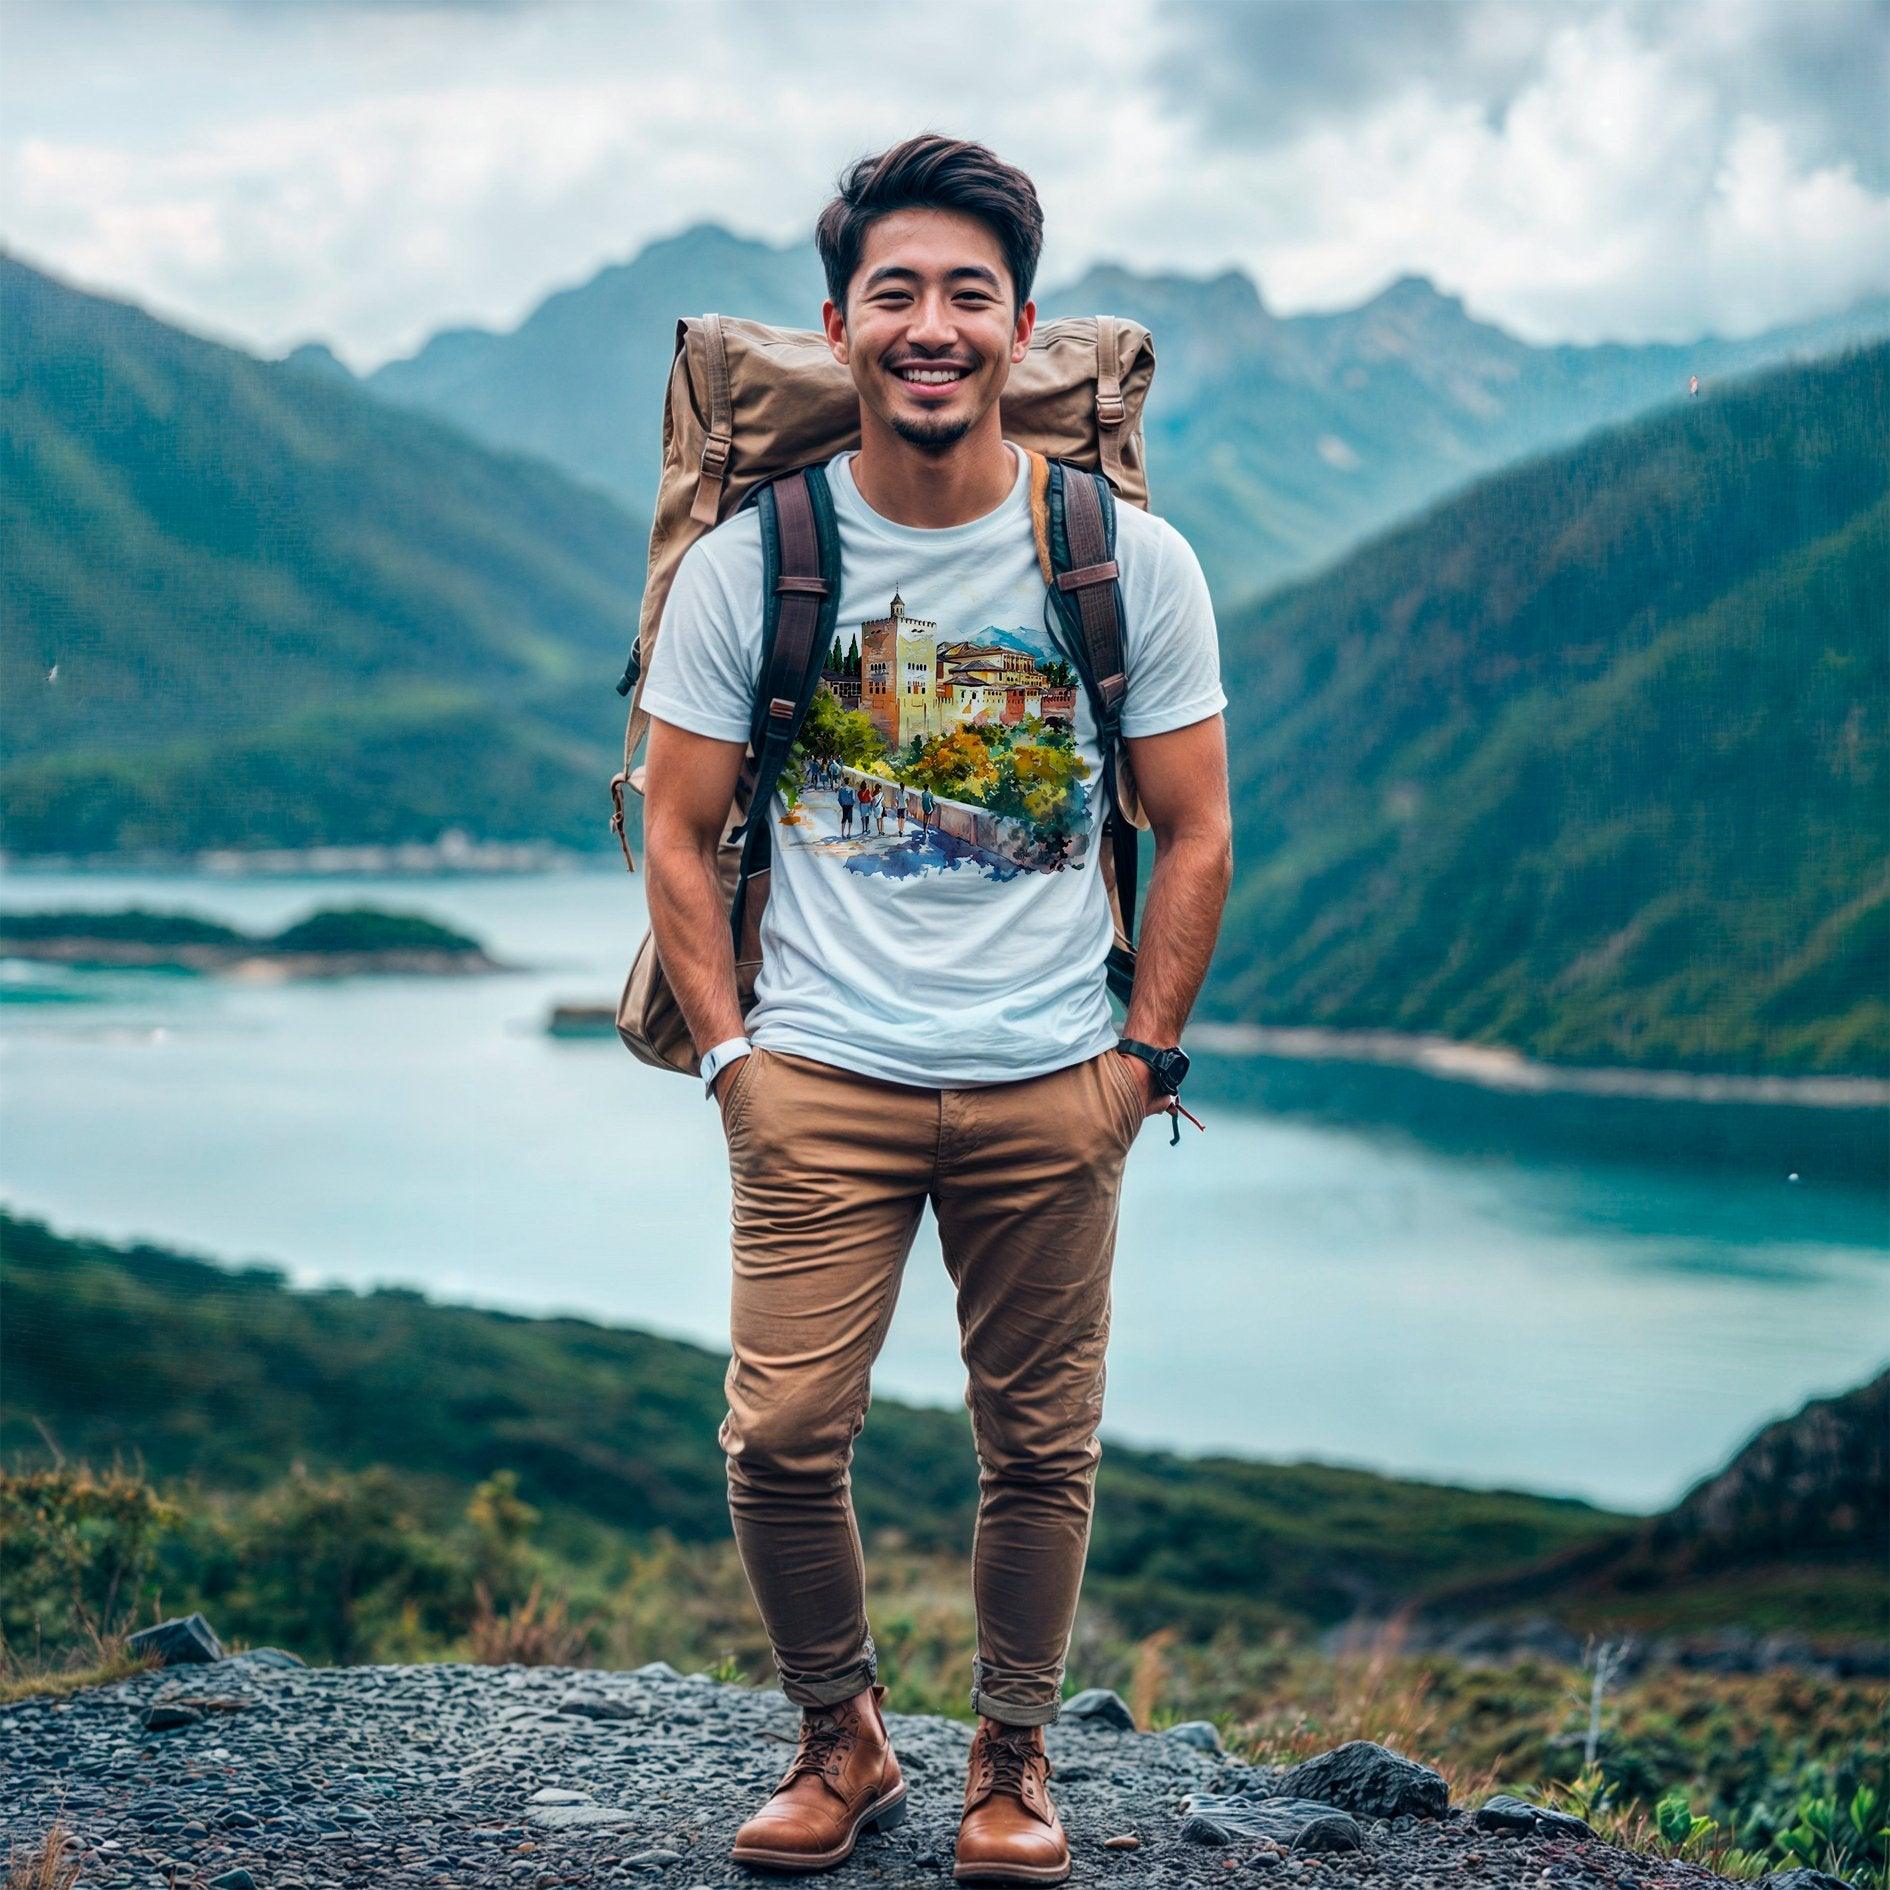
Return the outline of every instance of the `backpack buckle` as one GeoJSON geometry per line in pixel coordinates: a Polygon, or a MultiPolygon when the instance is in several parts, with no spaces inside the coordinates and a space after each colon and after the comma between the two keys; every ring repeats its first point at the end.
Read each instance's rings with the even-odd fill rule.
{"type": "Polygon", "coordinates": [[[774,589],[777,594],[803,594],[824,597],[829,593],[830,587],[827,581],[821,577],[784,574],[777,577],[774,589]]]}
{"type": "Polygon", "coordinates": [[[1099,392],[1096,401],[1096,413],[1098,424],[1105,428],[1113,429],[1124,424],[1126,417],[1126,405],[1120,393],[1099,392]]]}
{"type": "Polygon", "coordinates": [[[1098,585],[1116,580],[1119,574],[1118,562],[1112,560],[1077,568],[1058,574],[1056,582],[1058,588],[1066,592],[1098,585]]]}
{"type": "Polygon", "coordinates": [[[792,719],[798,704],[791,699],[777,696],[771,699],[768,709],[768,716],[770,720],[778,718],[784,721],[792,719]]]}
{"type": "Polygon", "coordinates": [[[711,434],[705,439],[700,456],[700,467],[703,474],[711,479],[720,480],[726,471],[732,450],[732,441],[723,435],[711,434]]]}

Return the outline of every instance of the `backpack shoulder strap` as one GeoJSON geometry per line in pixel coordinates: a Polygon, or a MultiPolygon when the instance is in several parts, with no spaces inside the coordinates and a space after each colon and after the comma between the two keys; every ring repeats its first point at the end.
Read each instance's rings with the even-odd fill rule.
{"type": "Polygon", "coordinates": [[[832,639],[839,601],[838,529],[823,466],[815,465],[789,473],[759,488],[749,501],[758,512],[763,553],[762,646],[759,689],[751,712],[750,753],[743,765],[744,812],[726,838],[743,842],[741,869],[731,906],[731,923],[739,956],[748,881],[768,866],[771,852],[771,810],[775,789],[815,695],[832,639]]]}
{"type": "Polygon", "coordinates": [[[1123,606],[1115,545],[1115,499],[1105,476],[1056,459],[1045,463],[1040,506],[1035,465],[1032,469],[1032,512],[1048,593],[1067,632],[1066,641],[1083,684],[1096,726],[1109,812],[1106,818],[1122,929],[1129,949],[1110,954],[1110,985],[1126,1003],[1132,975],[1139,855],[1138,830],[1121,809],[1116,788],[1121,709],[1127,688],[1123,606]]]}

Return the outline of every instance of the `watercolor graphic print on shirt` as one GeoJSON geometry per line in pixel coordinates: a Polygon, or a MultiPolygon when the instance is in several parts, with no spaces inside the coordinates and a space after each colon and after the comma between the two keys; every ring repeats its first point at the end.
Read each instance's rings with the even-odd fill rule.
{"type": "Polygon", "coordinates": [[[1077,676],[1068,660],[1022,630],[987,626],[967,633],[918,614],[895,591],[883,614],[834,639],[802,736],[779,784],[781,842],[833,856],[849,871],[899,879],[932,872],[977,872],[996,879],[1081,865],[1090,848],[1092,795],[1100,787],[1076,737],[1077,676]]]}

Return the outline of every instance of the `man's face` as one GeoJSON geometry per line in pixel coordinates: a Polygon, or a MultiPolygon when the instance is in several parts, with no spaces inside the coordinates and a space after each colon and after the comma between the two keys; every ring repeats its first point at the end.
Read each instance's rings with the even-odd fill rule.
{"type": "Polygon", "coordinates": [[[826,302],[822,319],[836,358],[848,367],[864,407],[910,445],[942,453],[968,434],[997,402],[1013,365],[1024,357],[1034,324],[1034,303],[1013,311],[1014,282],[995,234],[979,219],[954,211],[915,209],[887,214],[869,226],[859,266],[848,286],[845,312],[826,302]]]}

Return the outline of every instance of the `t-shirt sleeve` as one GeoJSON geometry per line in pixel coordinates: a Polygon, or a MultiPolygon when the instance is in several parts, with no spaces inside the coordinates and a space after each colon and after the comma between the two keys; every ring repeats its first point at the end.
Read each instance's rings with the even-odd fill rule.
{"type": "Polygon", "coordinates": [[[665,602],[640,704],[651,715],[697,734],[717,739],[747,741],[760,663],[761,565],[758,536],[754,545],[752,581],[746,584],[746,602],[737,593],[749,561],[744,542],[720,537],[746,520],[732,522],[689,547],[679,564],[665,602]]]}
{"type": "Polygon", "coordinates": [[[1193,548],[1179,531],[1156,518],[1146,582],[1124,587],[1128,679],[1120,726],[1125,737],[1157,735],[1204,719],[1224,709],[1228,701],[1221,684],[1217,628],[1207,583],[1193,548]]]}

